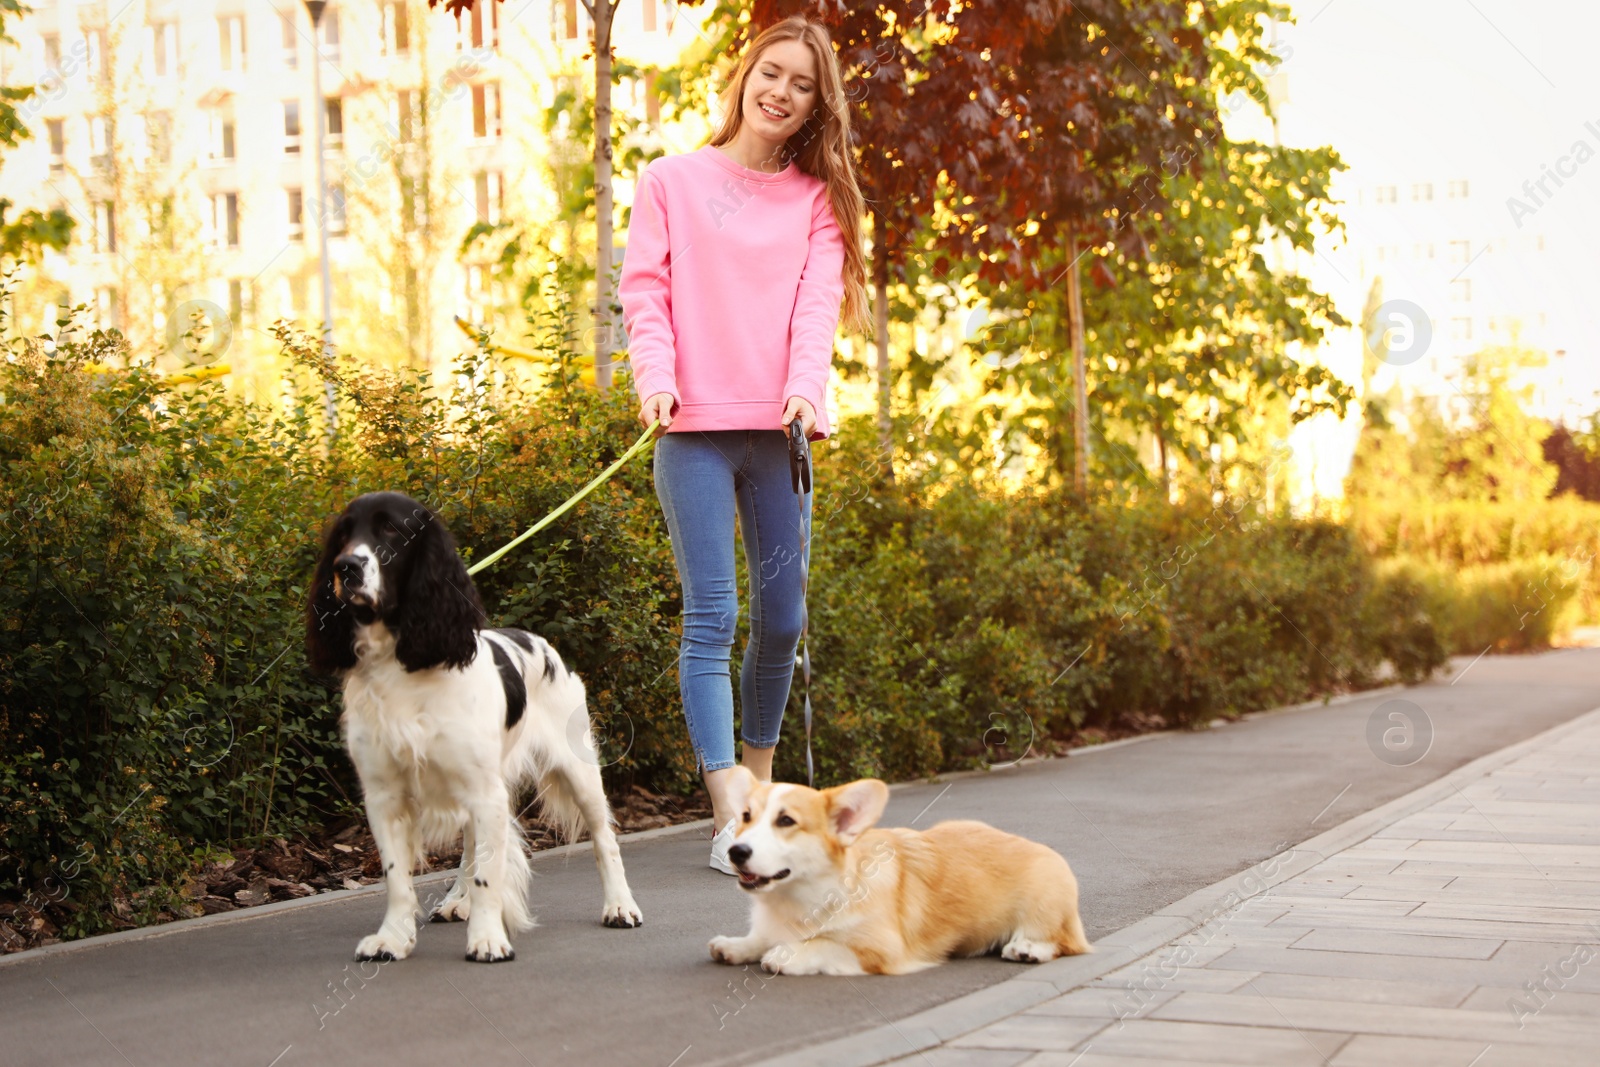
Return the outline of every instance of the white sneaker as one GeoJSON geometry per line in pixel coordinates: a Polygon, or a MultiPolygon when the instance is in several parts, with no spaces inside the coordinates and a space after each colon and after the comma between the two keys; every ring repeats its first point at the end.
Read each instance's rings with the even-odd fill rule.
{"type": "Polygon", "coordinates": [[[728,852],[734,841],[735,820],[731,820],[728,824],[712,838],[709,866],[725,874],[737,876],[738,872],[728,859],[728,852]]]}

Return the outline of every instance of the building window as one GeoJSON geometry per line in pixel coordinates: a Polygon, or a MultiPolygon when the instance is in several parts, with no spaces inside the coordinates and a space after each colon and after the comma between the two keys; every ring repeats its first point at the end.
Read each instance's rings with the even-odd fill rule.
{"type": "Polygon", "coordinates": [[[1469,195],[1469,184],[1467,180],[1463,179],[1451,180],[1448,184],[1448,195],[1450,199],[1466,199],[1469,195]]]}
{"type": "Polygon", "coordinates": [[[1412,200],[1419,202],[1433,201],[1433,184],[1430,182],[1422,182],[1420,183],[1414,183],[1412,187],[1412,200]]]}
{"type": "Polygon", "coordinates": [[[303,191],[298,188],[286,190],[288,211],[288,236],[290,240],[302,240],[304,235],[304,202],[303,191]]]}
{"type": "Polygon", "coordinates": [[[1380,185],[1375,188],[1374,193],[1374,201],[1379,204],[1390,203],[1396,203],[1398,200],[1398,194],[1397,187],[1393,185],[1380,185]]]}
{"type": "Polygon", "coordinates": [[[1450,320],[1450,339],[1457,341],[1470,341],[1472,337],[1472,328],[1473,320],[1469,317],[1455,317],[1450,320]]]}
{"type": "Polygon", "coordinates": [[[236,249],[239,244],[239,216],[238,193],[215,194],[211,198],[212,211],[211,224],[212,245],[219,248],[236,249]]]}
{"type": "Polygon", "coordinates": [[[1538,234],[1535,239],[1535,250],[1542,253],[1542,252],[1546,251],[1546,236],[1543,234],[1538,234]]]}
{"type": "Polygon", "coordinates": [[[336,9],[329,8],[324,10],[319,23],[321,43],[321,53],[324,58],[335,62],[339,59],[340,47],[340,31],[338,13],[336,9]]]}
{"type": "Polygon", "coordinates": [[[1450,242],[1450,263],[1455,264],[1464,264],[1470,262],[1471,256],[1470,241],[1458,240],[1450,242]]]}
{"type": "Polygon", "coordinates": [[[472,87],[473,126],[474,136],[480,140],[498,140],[501,136],[501,104],[499,83],[492,82],[472,87]]]}
{"type": "Polygon", "coordinates": [[[58,34],[43,34],[41,38],[43,63],[45,72],[55,72],[59,68],[61,57],[60,38],[58,34]]]}
{"type": "Polygon", "coordinates": [[[656,0],[641,0],[642,8],[642,29],[646,32],[654,32],[658,29],[657,8],[656,0]]]}
{"type": "Polygon", "coordinates": [[[291,6],[280,11],[281,35],[281,60],[284,67],[291,70],[298,68],[298,53],[299,37],[295,21],[294,7],[291,6]]]}
{"type": "Polygon", "coordinates": [[[456,36],[456,47],[458,51],[466,49],[497,51],[499,46],[499,4],[475,4],[470,12],[462,12],[457,21],[456,36]]]}
{"type": "Polygon", "coordinates": [[[51,175],[64,173],[65,165],[65,150],[64,119],[51,119],[46,122],[50,154],[49,167],[51,175]]]}
{"type": "Polygon", "coordinates": [[[325,121],[326,147],[331,150],[342,150],[343,143],[342,100],[336,97],[325,98],[325,121]]]}
{"type": "Polygon", "coordinates": [[[302,132],[300,118],[300,103],[296,100],[283,102],[284,122],[284,153],[291,155],[299,154],[301,150],[302,132]]]}
{"type": "Polygon", "coordinates": [[[1418,243],[1414,246],[1414,258],[1418,260],[1434,260],[1435,248],[1433,244],[1428,242],[1418,243]]]}
{"type": "Polygon", "coordinates": [[[1472,301],[1471,279],[1455,279],[1450,284],[1450,301],[1457,303],[1467,303],[1472,301]]]}
{"type": "Polygon", "coordinates": [[[382,47],[384,55],[405,55],[409,49],[409,32],[407,6],[405,0],[393,0],[383,5],[382,14],[382,47]]]}
{"type": "Polygon", "coordinates": [[[106,75],[106,38],[105,31],[101,29],[85,30],[84,39],[87,53],[86,70],[91,79],[98,80],[106,75]]]}
{"type": "Polygon", "coordinates": [[[107,169],[111,166],[114,143],[113,121],[109,116],[95,115],[89,117],[91,165],[97,169],[107,169]]]}
{"type": "Polygon", "coordinates": [[[573,41],[580,39],[582,28],[580,24],[580,9],[578,0],[555,0],[553,7],[553,37],[558,40],[573,41]]]}
{"type": "Polygon", "coordinates": [[[238,248],[238,192],[220,192],[211,198],[211,244],[216,248],[238,248]]]}
{"type": "Polygon", "coordinates": [[[217,20],[219,35],[219,68],[225,71],[243,71],[245,67],[245,30],[244,17],[240,15],[218,16],[217,20]]]}
{"type": "Polygon", "coordinates": [[[210,143],[209,158],[214,163],[228,163],[235,159],[235,127],[232,115],[219,110],[213,110],[210,114],[210,143]]]}
{"type": "Polygon", "coordinates": [[[160,80],[170,78],[176,75],[179,54],[178,47],[178,24],[175,20],[151,23],[149,30],[149,53],[152,75],[160,80]]]}
{"type": "Polygon", "coordinates": [[[103,201],[95,204],[94,217],[93,250],[98,253],[113,253],[117,251],[115,204],[103,201]]]}
{"type": "Polygon", "coordinates": [[[486,171],[477,173],[475,181],[477,222],[492,225],[498,224],[503,216],[504,200],[504,186],[502,174],[494,171],[486,171]]]}
{"type": "Polygon", "coordinates": [[[230,279],[228,285],[229,317],[235,327],[241,325],[243,320],[245,282],[241,279],[230,279]]]}

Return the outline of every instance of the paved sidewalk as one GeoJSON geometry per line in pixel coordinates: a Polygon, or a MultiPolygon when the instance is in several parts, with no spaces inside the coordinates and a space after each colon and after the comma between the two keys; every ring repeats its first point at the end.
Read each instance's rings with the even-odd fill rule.
{"type": "MultiPolygon", "coordinates": [[[[931,1067],[1135,1067],[1148,1064],[1315,1065],[1334,1067],[1483,1067],[1592,1065],[1600,1062],[1600,715],[1599,711],[1475,763],[1331,834],[1361,838],[1320,856],[1321,837],[1266,861],[1212,893],[1204,892],[1100,943],[1113,966],[1132,951],[1139,957],[1075,989],[896,1062],[931,1067]],[[1193,929],[1149,952],[1140,944],[1162,925],[1194,925],[1193,929]]],[[[1075,972],[1104,967],[1093,959],[1061,961],[1046,979],[1063,989],[1075,972]]]]}
{"type": "MultiPolygon", "coordinates": [[[[624,838],[628,878],[648,920],[641,930],[609,930],[598,925],[598,880],[586,844],[536,855],[531,896],[541,925],[519,938],[516,962],[491,968],[465,963],[460,927],[425,925],[410,960],[364,968],[349,961],[355,941],[372,931],[383,909],[379,887],[335,893],[0,957],[0,1063],[7,1067],[169,1067],[471,1062],[478,1065],[720,1067],[782,1056],[830,1067],[883,1062],[928,1048],[928,1060],[1013,1063],[1033,1055],[1029,1049],[938,1048],[1124,969],[1209,921],[1213,943],[1159,984],[1116,1035],[1163,1022],[1207,991],[1229,998],[1266,965],[1217,954],[1250,931],[1295,940],[1320,925],[1225,901],[1230,886],[1244,898],[1309,875],[1312,865],[1453,794],[1448,782],[1485,804],[1468,786],[1525,751],[1518,746],[1581,719],[1600,703],[1600,648],[1464,659],[1438,681],[1191,732],[1176,732],[980,774],[894,788],[885,824],[924,827],[945,818],[975,818],[1048,844],[1069,857],[1083,888],[1083,917],[1099,953],[1033,968],[993,958],[966,960],[901,978],[770,977],[710,961],[707,938],[746,928],[749,902],[730,880],[706,867],[706,826],[624,838]],[[1412,750],[1396,755],[1374,746],[1373,728],[1402,711],[1419,725],[1412,750]],[[1188,989],[1226,970],[1233,985],[1188,989]]],[[[1043,1019],[1069,1046],[1111,1038],[1113,997],[1128,995],[1123,985],[1094,987],[1087,1014],[1043,1019]]],[[[1571,955],[1572,941],[1498,947],[1492,962],[1516,955],[1508,975],[1461,988],[1515,988],[1571,955]]],[[[1600,990],[1597,959],[1554,995],[1521,1034],[1551,1033],[1600,990]]],[[[1385,958],[1278,945],[1279,955],[1363,963],[1385,958]]],[[[1488,810],[1487,818],[1504,831],[1562,824],[1488,810]]],[[[1461,940],[1498,943],[1510,935],[1480,920],[1461,940]]],[[[444,891],[448,874],[423,876],[424,900],[444,891]]],[[[1344,1052],[1314,1024],[1295,1021],[1313,1039],[1344,1052]]],[[[1429,846],[1407,825],[1402,834],[1420,858],[1429,846]]],[[[1254,979],[1275,1005],[1296,999],[1254,979]]],[[[1421,982],[1423,977],[1395,969],[1376,978],[1421,982]]],[[[1561,908],[1584,909],[1588,898],[1569,893],[1561,908]]],[[[1532,871],[1507,865],[1508,877],[1539,881],[1532,871]]],[[[1438,963],[1406,955],[1408,967],[1438,963]]],[[[1163,1050],[1152,1062],[1182,1062],[1163,1050]]],[[[1360,1029],[1341,1019],[1338,1036],[1360,1029]]]]}

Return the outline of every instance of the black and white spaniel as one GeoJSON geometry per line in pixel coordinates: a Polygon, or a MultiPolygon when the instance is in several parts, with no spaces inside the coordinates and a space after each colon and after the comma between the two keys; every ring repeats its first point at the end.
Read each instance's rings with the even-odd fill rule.
{"type": "Polygon", "coordinates": [[[511,807],[523,785],[536,783],[544,814],[569,840],[585,826],[592,835],[604,896],[602,922],[609,927],[638,927],[643,917],[628,889],[593,742],[583,682],[542,638],[522,630],[481,628],[485,616],[473,584],[441,519],[400,492],[360,495],[329,525],[307,605],[307,651],[313,670],[343,679],[345,739],[363,788],[367,813],[386,873],[387,909],[380,929],[357,945],[357,960],[405,959],[415,945],[418,903],[411,875],[425,848],[445,847],[462,833],[463,857],[454,885],[432,915],[433,921],[467,921],[467,959],[493,963],[515,957],[508,935],[533,925],[527,900],[529,861],[511,807]]]}

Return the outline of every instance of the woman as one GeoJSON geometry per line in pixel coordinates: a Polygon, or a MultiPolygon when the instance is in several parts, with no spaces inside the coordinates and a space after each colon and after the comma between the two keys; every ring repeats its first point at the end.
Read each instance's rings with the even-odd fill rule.
{"type": "Polygon", "coordinates": [[[750,581],[750,635],[741,670],[742,764],[768,781],[791,682],[803,611],[801,514],[809,529],[810,493],[797,503],[790,476],[786,427],[798,418],[809,441],[829,435],[824,397],[842,303],[848,325],[864,327],[866,302],[860,234],[862,203],[849,152],[847,99],[830,40],[822,27],[795,16],[766,29],[747,49],[723,98],[725,115],[707,147],[651,162],[637,188],[619,288],[642,424],[660,421],[653,476],[675,552],[684,606],[678,679],[685,717],[718,827],[709,865],[736,874],[727,857],[735,816],[726,794],[734,757],[732,690],[729,665],[738,611],[734,551],[735,520],[742,532],[750,581]]]}

